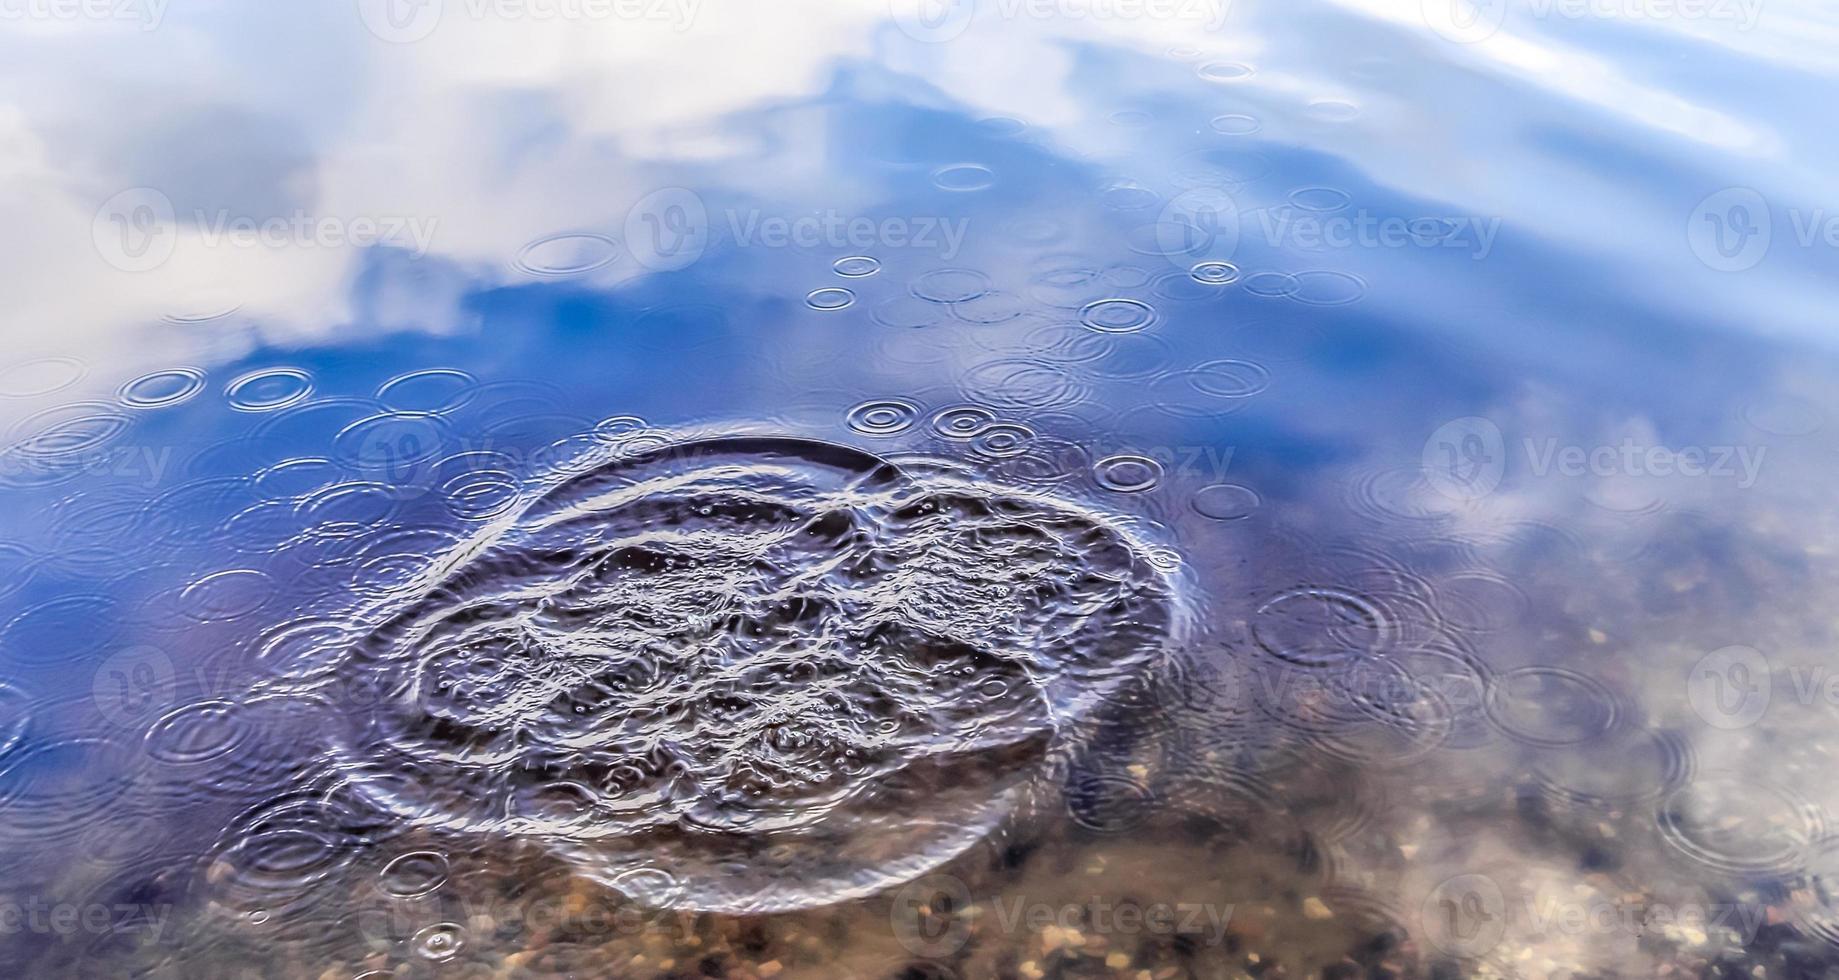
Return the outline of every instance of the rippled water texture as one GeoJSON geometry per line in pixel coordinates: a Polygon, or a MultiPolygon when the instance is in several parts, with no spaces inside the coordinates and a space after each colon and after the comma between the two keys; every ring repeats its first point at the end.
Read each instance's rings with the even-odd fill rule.
{"type": "Polygon", "coordinates": [[[533,838],[648,903],[756,913],[833,902],[913,877],[983,837],[1031,792],[1071,722],[1154,657],[1176,624],[1168,583],[1131,539],[1093,512],[937,471],[915,473],[859,450],[807,440],[726,437],[606,450],[441,558],[402,600],[393,600],[327,682],[377,707],[344,719],[333,766],[358,792],[415,825],[533,838]]]}
{"type": "Polygon", "coordinates": [[[0,978],[983,980],[1813,978],[1839,971],[1839,519],[1836,482],[1839,13],[1813,2],[806,0],[175,2],[1,4],[0,160],[0,978]]]}

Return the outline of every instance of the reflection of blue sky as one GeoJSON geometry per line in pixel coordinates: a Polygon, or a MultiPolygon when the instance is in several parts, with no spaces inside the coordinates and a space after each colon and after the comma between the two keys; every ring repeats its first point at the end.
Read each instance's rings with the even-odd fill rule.
{"type": "MultiPolygon", "coordinates": [[[[1236,1],[1219,31],[1179,22],[1000,19],[991,1],[958,38],[926,44],[901,31],[882,2],[706,0],[693,26],[474,22],[451,16],[428,41],[392,46],[367,34],[347,3],[173,5],[157,32],[112,25],[0,32],[0,266],[9,364],[51,353],[86,363],[81,382],[42,397],[0,398],[0,446],[18,437],[17,420],[86,397],[109,403],[124,380],[177,364],[205,370],[206,388],[181,406],[129,412],[111,445],[172,454],[163,469],[10,489],[0,521],[0,676],[82,702],[99,651],[143,640],[141,619],[172,620],[173,590],[211,570],[272,564],[285,596],[262,619],[312,612],[351,540],[276,559],[260,547],[301,534],[347,501],[276,499],[255,475],[292,458],[330,456],[327,480],[372,481],[349,443],[389,380],[434,365],[468,371],[480,392],[416,434],[533,472],[600,419],[633,414],[667,427],[733,421],[880,446],[843,428],[844,411],[870,398],[910,397],[929,409],[983,399],[1092,455],[1208,448],[1158,494],[1095,496],[1179,543],[1222,605],[1292,583],[1283,548],[1399,531],[1433,570],[1452,540],[1514,578],[1550,619],[1490,651],[1506,664],[1581,661],[1605,648],[1651,655],[1602,660],[1663,725],[1684,717],[1666,657],[1705,636],[1787,648],[1823,638],[1824,564],[1811,554],[1832,546],[1830,424],[1839,408],[1831,340],[1839,246],[1799,244],[1795,219],[1839,218],[1832,116],[1835,16],[1812,3],[1769,5],[1749,32],[1709,22],[1534,18],[1522,4],[1491,37],[1458,45],[1424,26],[1419,0],[1236,1]],[[1752,494],[1725,482],[1535,478],[1522,446],[1546,438],[1570,445],[1767,446],[1768,477],[1752,494]],[[1350,483],[1420,466],[1428,434],[1462,416],[1486,416],[1503,431],[1509,472],[1488,499],[1455,504],[1414,483],[1384,482],[1385,504],[1429,514],[1417,525],[1349,505],[1350,483]],[[1154,304],[1158,322],[1079,365],[1088,398],[1063,407],[1036,383],[992,392],[989,367],[1041,361],[1042,337],[1075,325],[1080,301],[1118,295],[1154,304]],[[207,247],[194,212],[432,221],[432,247],[207,247]],[[111,269],[91,236],[100,204],[138,185],[160,189],[180,215],[174,257],[148,273],[111,269]],[[1227,194],[1238,208],[1237,283],[1205,288],[1186,277],[1193,256],[1158,254],[1170,204],[1197,189],[1227,194]],[[1742,272],[1707,268],[1688,237],[1702,199],[1732,185],[1760,192],[1774,224],[1769,254],[1742,272]],[[635,260],[634,205],[663,188],[685,188],[709,220],[696,261],[662,271],[635,260]],[[1495,228],[1486,248],[1309,246],[1294,223],[1357,217],[1495,228]],[[962,243],[778,246],[759,239],[764,224],[831,217],[963,228],[962,243]],[[1159,410],[1169,373],[1222,358],[1260,365],[1270,387],[1228,410],[1159,410]],[[281,365],[312,377],[312,399],[281,413],[236,412],[223,395],[232,379],[281,365]],[[921,276],[947,267],[979,272],[999,301],[951,310],[912,295],[921,276]],[[1193,490],[1225,479],[1256,489],[1264,510],[1238,525],[1197,519],[1193,490]],[[535,275],[525,247],[561,233],[590,234],[584,271],[535,275]],[[88,607],[9,633],[14,616],[61,595],[112,595],[107,624],[88,607]],[[1582,574],[1563,564],[1533,526],[1567,530],[1598,563],[1582,574]],[[1258,295],[1254,278],[1276,273],[1359,294],[1258,295]],[[987,188],[949,190],[939,172],[966,164],[987,170],[987,188]],[[848,309],[814,311],[805,296],[825,286],[855,291],[848,309]],[[881,262],[876,275],[844,279],[831,263],[859,252],[881,262]],[[1092,283],[1053,284],[1049,272],[1089,271],[1092,283]]],[[[182,663],[247,654],[252,619],[152,635],[182,663]]],[[[458,534],[425,494],[378,526],[458,534]]]]}
{"type": "MultiPolygon", "coordinates": [[[[243,371],[287,363],[314,375],[317,396],[369,397],[387,379],[425,365],[458,365],[484,380],[537,378],[554,388],[548,423],[494,431],[492,448],[528,452],[601,417],[632,413],[663,423],[756,417],[815,427],[866,397],[922,393],[933,407],[966,397],[951,387],[980,362],[1027,355],[1020,327],[944,323],[903,337],[872,318],[928,269],[965,266],[1026,301],[1044,262],[1180,276],[1187,263],[1146,253],[1164,204],[1197,185],[1226,191],[1242,211],[1236,261],[1245,273],[1330,271],[1358,276],[1365,294],[1347,305],[1311,305],[1235,287],[1162,298],[1145,282],[1120,288],[1156,303],[1170,367],[1232,356],[1270,365],[1273,390],[1224,419],[1145,415],[1153,394],[1123,375],[1096,386],[1108,449],[1224,442],[1236,446],[1235,471],[1274,501],[1326,494],[1318,475],[1383,459],[1409,464],[1438,423],[1472,413],[1584,443],[1634,435],[1675,444],[1741,439],[1740,409],[1795,364],[1798,394],[1820,395],[1836,248],[1798,248],[1786,209],[1834,206],[1830,127],[1816,126],[1832,90],[1813,12],[1771,8],[1752,32],[1730,39],[1704,24],[1510,20],[1494,37],[1459,46],[1425,29],[1412,1],[1237,5],[1217,33],[1169,22],[1002,21],[987,10],[956,40],[926,45],[900,32],[879,3],[747,6],[709,0],[693,26],[447,23],[428,41],[398,47],[371,38],[345,7],[176,6],[154,33],[111,28],[0,37],[0,74],[29,97],[0,107],[0,256],[16,358],[47,351],[82,357],[97,393],[154,368],[194,362],[210,370],[208,394],[184,410],[143,415],[130,441],[199,449],[244,434],[251,419],[210,402],[243,371]],[[438,222],[429,256],[392,248],[205,248],[184,218],[174,259],[153,272],[121,273],[101,262],[90,237],[97,206],[119,190],[156,186],[179,211],[417,217],[438,222]],[[571,279],[535,278],[512,265],[524,245],[563,231],[626,239],[633,203],[663,187],[691,188],[710,217],[708,250],[686,269],[653,272],[630,254],[571,279]],[[883,271],[845,284],[829,268],[849,247],[776,248],[736,238],[753,221],[827,214],[966,222],[963,250],[871,247],[883,271]],[[1318,248],[1265,239],[1266,221],[1341,215],[1499,223],[1488,254],[1420,247],[1318,248]],[[1685,230],[1701,198],[1730,184],[1757,188],[1776,210],[1774,249],[1756,269],[1722,274],[1696,260],[1685,230]],[[960,163],[988,168],[993,186],[969,192],[936,187],[934,172],[960,163]],[[805,293],[837,284],[857,290],[856,305],[837,313],[808,310],[805,293]],[[1317,215],[1291,202],[1309,187],[1340,192],[1346,207],[1317,215]],[[1250,116],[1257,131],[1228,136],[1212,120],[1250,116]],[[1244,78],[1202,78],[1223,61],[1251,66],[1244,78]],[[161,318],[230,309],[230,315],[174,325],[161,318]]],[[[245,473],[303,448],[253,444],[187,476],[245,473]]],[[[1501,496],[1486,519],[1540,517],[1570,505],[1534,491],[1501,496]]],[[[1682,504],[1715,510],[1718,492],[1688,486],[1682,504]]],[[[1028,325],[1070,320],[1071,311],[1040,307],[1028,325]]],[[[71,397],[18,401],[14,416],[71,397]]]]}

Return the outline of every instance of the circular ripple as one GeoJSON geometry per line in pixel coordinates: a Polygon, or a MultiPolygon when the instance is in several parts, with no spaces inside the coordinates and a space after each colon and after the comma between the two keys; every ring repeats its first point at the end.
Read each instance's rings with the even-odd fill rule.
{"type": "Polygon", "coordinates": [[[1259,120],[1251,115],[1233,113],[1216,116],[1209,122],[1214,131],[1224,135],[1235,136],[1251,135],[1260,131],[1262,126],[1259,120]]]}
{"type": "Polygon", "coordinates": [[[1358,117],[1361,112],[1360,108],[1353,104],[1337,100],[1318,100],[1310,103],[1307,108],[1310,115],[1321,120],[1331,122],[1346,122],[1358,117]]]}
{"type": "Polygon", "coordinates": [[[1215,484],[1198,490],[1191,501],[1195,511],[1211,519],[1221,521],[1239,521],[1250,517],[1262,505],[1262,499],[1258,493],[1250,488],[1234,484],[1215,484]]]}
{"type": "Polygon", "coordinates": [[[1279,659],[1305,667],[1326,667],[1373,655],[1388,647],[1397,628],[1382,608],[1363,595],[1331,588],[1299,588],[1276,595],[1259,606],[1252,624],[1253,637],[1261,648],[1279,659]]]}
{"type": "Polygon", "coordinates": [[[1197,74],[1204,80],[1216,82],[1228,82],[1237,81],[1251,76],[1254,72],[1253,68],[1241,63],[1220,61],[1206,63],[1199,67],[1197,74]]]}
{"type": "Polygon", "coordinates": [[[37,666],[70,662],[100,649],[107,642],[109,625],[120,620],[114,599],[104,595],[69,595],[45,601],[22,611],[0,628],[0,650],[21,663],[37,666]]]}
{"type": "Polygon", "coordinates": [[[939,305],[919,297],[897,296],[883,301],[875,306],[869,315],[876,323],[889,327],[908,329],[917,329],[934,326],[945,317],[939,305]]]}
{"type": "Polygon", "coordinates": [[[851,429],[868,435],[881,436],[896,434],[912,427],[920,415],[919,407],[909,402],[895,399],[864,402],[852,408],[847,415],[847,423],[851,429]]]}
{"type": "Polygon", "coordinates": [[[31,398],[54,393],[74,385],[84,376],[86,370],[81,361],[65,357],[47,357],[24,362],[0,370],[0,397],[31,398]]]}
{"type": "Polygon", "coordinates": [[[400,855],[389,862],[380,872],[379,887],[385,894],[398,898],[416,898],[432,893],[447,881],[449,873],[449,863],[443,855],[434,851],[417,851],[400,855]]]}
{"type": "Polygon", "coordinates": [[[1782,875],[1803,869],[1824,831],[1819,811],[1794,792],[1745,773],[1713,772],[1702,774],[1658,804],[1657,817],[1661,837],[1691,861],[1721,873],[1749,875],[1782,875]]]}
{"type": "Polygon", "coordinates": [[[856,296],[852,291],[839,287],[825,287],[813,291],[806,296],[806,304],[813,309],[823,311],[830,311],[843,309],[853,304],[856,296]]]}
{"type": "Polygon", "coordinates": [[[1200,262],[1191,268],[1189,277],[1198,282],[1209,285],[1227,285],[1238,281],[1241,271],[1230,262],[1220,261],[1200,262]]]}
{"type": "Polygon", "coordinates": [[[121,742],[101,737],[77,737],[40,743],[15,754],[0,773],[0,839],[33,841],[70,836],[82,831],[97,815],[123,797],[134,786],[136,756],[121,742]]]}
{"type": "Polygon", "coordinates": [[[541,238],[523,247],[513,261],[514,267],[529,274],[549,278],[561,278],[581,275],[609,265],[619,256],[619,246],[613,239],[599,234],[583,233],[564,233],[541,238]]]}
{"type": "Polygon", "coordinates": [[[1160,484],[1164,474],[1162,464],[1151,457],[1132,454],[1119,454],[1099,460],[1094,466],[1094,475],[1099,485],[1109,490],[1124,493],[1139,493],[1151,490],[1160,484]]]}
{"type": "Polygon", "coordinates": [[[1200,364],[1186,373],[1193,387],[1205,393],[1223,398],[1246,398],[1266,390],[1270,382],[1270,372],[1260,365],[1249,361],[1230,359],[1221,359],[1200,364]]]}
{"type": "Polygon", "coordinates": [[[264,917],[310,916],[314,907],[333,898],[344,873],[370,840],[363,824],[347,806],[318,796],[293,796],[262,804],[236,819],[225,832],[213,855],[205,877],[214,901],[229,910],[264,917]]]}
{"type": "Polygon", "coordinates": [[[933,416],[931,427],[936,434],[955,439],[969,439],[997,420],[995,413],[981,406],[961,405],[941,410],[933,416]]]}
{"type": "Polygon", "coordinates": [[[963,302],[977,298],[990,290],[991,285],[987,276],[974,270],[957,268],[931,270],[921,275],[911,286],[911,292],[921,299],[936,303],[950,304],[963,302]]]}
{"type": "Polygon", "coordinates": [[[1299,287],[1296,277],[1287,273],[1271,271],[1262,271],[1248,275],[1243,282],[1245,290],[1254,295],[1273,298],[1293,296],[1299,287]]]}
{"type": "Polygon", "coordinates": [[[996,181],[995,174],[987,167],[977,164],[959,164],[940,169],[934,173],[932,179],[935,186],[948,191],[973,191],[986,189],[994,185],[996,181]]]}
{"type": "Polygon", "coordinates": [[[397,376],[379,387],[376,397],[382,405],[393,412],[446,414],[462,408],[477,393],[478,381],[471,374],[455,369],[438,368],[414,371],[397,376]]]}
{"type": "Polygon", "coordinates": [[[152,725],[145,738],[148,754],[161,762],[180,765],[192,765],[217,759],[234,751],[253,734],[246,715],[236,703],[214,699],[187,705],[165,715],[152,725]]]}
{"type": "Polygon", "coordinates": [[[1005,358],[978,364],[966,372],[960,384],[966,394],[1006,409],[1032,411],[1063,407],[1083,401],[1088,393],[1085,385],[1077,375],[1060,365],[1045,363],[1033,358],[1005,358]]]}
{"type": "Polygon", "coordinates": [[[419,957],[434,962],[445,962],[459,955],[465,946],[466,934],[464,928],[456,923],[439,923],[425,928],[412,937],[411,946],[419,957]]]}
{"type": "Polygon", "coordinates": [[[1319,306],[1338,306],[1356,302],[1365,295],[1366,287],[1364,280],[1351,274],[1334,271],[1308,271],[1297,274],[1294,278],[1294,288],[1288,295],[1297,302],[1319,306]]]}
{"type": "Polygon", "coordinates": [[[20,688],[0,682],[0,758],[3,758],[19,744],[31,723],[35,700],[20,688]]]}
{"type": "Polygon", "coordinates": [[[1515,739],[1534,745],[1557,747],[1583,744],[1613,731],[1621,712],[1614,696],[1602,683],[1586,675],[1560,667],[1534,666],[1521,668],[1500,675],[1488,693],[1487,711],[1496,727],[1515,739]]]}
{"type": "Polygon", "coordinates": [[[791,438],[717,437],[670,443],[646,452],[608,452],[444,554],[434,574],[364,616],[374,627],[351,646],[332,674],[353,687],[330,735],[338,776],[400,824],[529,841],[551,850],[597,881],[625,888],[634,869],[670,868],[682,890],[666,900],[705,910],[760,913],[827,904],[906,880],[982,841],[1071,748],[1077,720],[1150,665],[1181,629],[1170,584],[1147,546],[1096,513],[955,476],[951,468],[892,462],[848,447],[791,438]]]}
{"type": "Polygon", "coordinates": [[[256,371],[241,376],[226,385],[225,394],[231,407],[241,411],[254,412],[273,411],[303,402],[311,393],[314,387],[311,376],[304,371],[293,368],[276,368],[256,371]]]}
{"type": "Polygon", "coordinates": [[[1326,213],[1340,210],[1348,206],[1350,198],[1346,192],[1330,187],[1305,187],[1293,191],[1289,196],[1290,203],[1303,210],[1326,213]]]}
{"type": "Polygon", "coordinates": [[[1155,310],[1147,303],[1138,300],[1122,298],[1110,298],[1087,304],[1080,310],[1080,321],[1093,329],[1109,333],[1126,333],[1142,330],[1156,322],[1155,310]]]}
{"type": "Polygon", "coordinates": [[[119,389],[119,395],[124,405],[139,409],[161,408],[188,401],[205,387],[205,374],[200,368],[180,367],[149,373],[128,382],[119,389]]]}
{"type": "Polygon", "coordinates": [[[998,422],[984,427],[970,439],[970,448],[975,453],[989,459],[1006,459],[1020,456],[1028,452],[1036,437],[1034,431],[1026,426],[1014,423],[998,422]]]}
{"type": "Polygon", "coordinates": [[[880,270],[881,264],[879,260],[869,256],[848,256],[836,260],[832,267],[834,272],[838,275],[850,278],[859,278],[873,275],[880,270]]]}

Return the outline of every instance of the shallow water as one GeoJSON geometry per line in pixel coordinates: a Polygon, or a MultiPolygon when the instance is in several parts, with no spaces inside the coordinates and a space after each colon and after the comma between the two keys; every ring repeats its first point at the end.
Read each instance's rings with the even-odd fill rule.
{"type": "Polygon", "coordinates": [[[1147,3],[403,4],[23,7],[0,23],[0,198],[8,336],[0,389],[0,973],[37,977],[888,977],[1823,976],[1839,962],[1835,648],[1834,349],[1833,13],[1812,4],[1147,3]]]}

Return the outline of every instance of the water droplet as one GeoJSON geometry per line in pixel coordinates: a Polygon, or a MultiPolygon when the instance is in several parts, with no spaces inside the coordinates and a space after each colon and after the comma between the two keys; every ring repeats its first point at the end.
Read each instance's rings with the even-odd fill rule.
{"type": "Polygon", "coordinates": [[[1082,308],[1080,315],[1081,322],[1094,329],[1109,333],[1125,333],[1143,330],[1155,322],[1155,310],[1149,304],[1138,300],[1122,298],[1108,298],[1091,303],[1082,308]]]}
{"type": "Polygon", "coordinates": [[[856,406],[849,411],[847,421],[850,428],[868,435],[883,436],[905,431],[913,425],[920,413],[919,407],[907,401],[891,399],[865,402],[856,406]]]}
{"type": "Polygon", "coordinates": [[[1239,269],[1230,262],[1218,261],[1196,263],[1190,271],[1191,277],[1196,281],[1210,285],[1226,285],[1237,281],[1240,275],[1239,269]]]}
{"type": "Polygon", "coordinates": [[[966,405],[947,408],[940,411],[933,418],[932,429],[939,434],[953,439],[970,439],[996,420],[996,414],[983,407],[966,405]]]}

